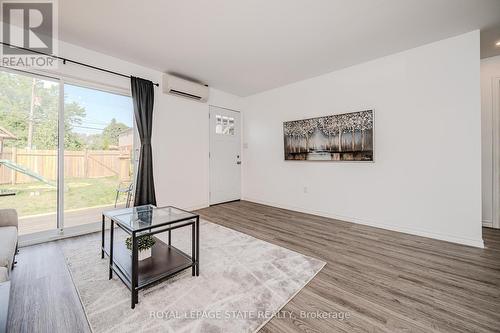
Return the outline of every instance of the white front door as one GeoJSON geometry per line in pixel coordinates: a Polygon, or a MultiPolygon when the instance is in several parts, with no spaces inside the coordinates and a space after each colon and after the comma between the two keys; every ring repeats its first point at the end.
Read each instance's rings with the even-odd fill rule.
{"type": "Polygon", "coordinates": [[[210,135],[210,204],[216,204],[240,199],[241,187],[241,161],[240,142],[241,138],[240,113],[236,111],[218,107],[210,106],[210,127],[209,131],[210,135]]]}

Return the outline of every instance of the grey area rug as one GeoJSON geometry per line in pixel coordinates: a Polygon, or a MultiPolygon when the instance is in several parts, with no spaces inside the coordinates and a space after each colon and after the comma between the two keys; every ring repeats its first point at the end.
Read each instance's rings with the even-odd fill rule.
{"type": "MultiPolygon", "coordinates": [[[[321,261],[257,239],[248,235],[205,221],[200,221],[200,276],[192,278],[190,268],[171,279],[150,287],[139,292],[139,303],[133,311],[130,307],[130,290],[115,276],[112,280],[108,280],[108,258],[100,259],[100,234],[94,234],[62,241],[63,252],[93,332],[211,332],[255,332],[267,322],[321,270],[325,263],[321,261]]],[[[190,228],[182,228],[172,232],[172,244],[190,255],[191,249],[190,228]]],[[[117,237],[125,238],[125,234],[117,237]]]]}

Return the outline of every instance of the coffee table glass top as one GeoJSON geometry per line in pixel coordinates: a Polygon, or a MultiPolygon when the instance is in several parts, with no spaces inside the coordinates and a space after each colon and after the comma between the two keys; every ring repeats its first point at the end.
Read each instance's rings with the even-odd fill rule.
{"type": "Polygon", "coordinates": [[[112,219],[130,231],[135,231],[183,221],[197,217],[199,215],[171,206],[161,207],[157,207],[150,205],[140,206],[113,210],[102,212],[105,216],[112,219]]]}

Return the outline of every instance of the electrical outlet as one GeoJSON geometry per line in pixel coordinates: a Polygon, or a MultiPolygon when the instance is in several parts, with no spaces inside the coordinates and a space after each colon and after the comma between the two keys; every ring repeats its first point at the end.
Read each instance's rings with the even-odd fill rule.
{"type": "Polygon", "coordinates": [[[308,188],[309,187],[305,186],[303,188],[303,193],[307,194],[308,192],[308,188]]]}

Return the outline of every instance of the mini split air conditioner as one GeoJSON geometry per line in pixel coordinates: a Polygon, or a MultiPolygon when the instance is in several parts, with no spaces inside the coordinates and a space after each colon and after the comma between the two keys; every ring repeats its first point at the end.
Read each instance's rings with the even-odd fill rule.
{"type": "Polygon", "coordinates": [[[169,94],[203,102],[207,102],[209,94],[209,90],[208,86],[187,80],[167,74],[164,74],[162,88],[163,86],[163,92],[169,94]]]}

